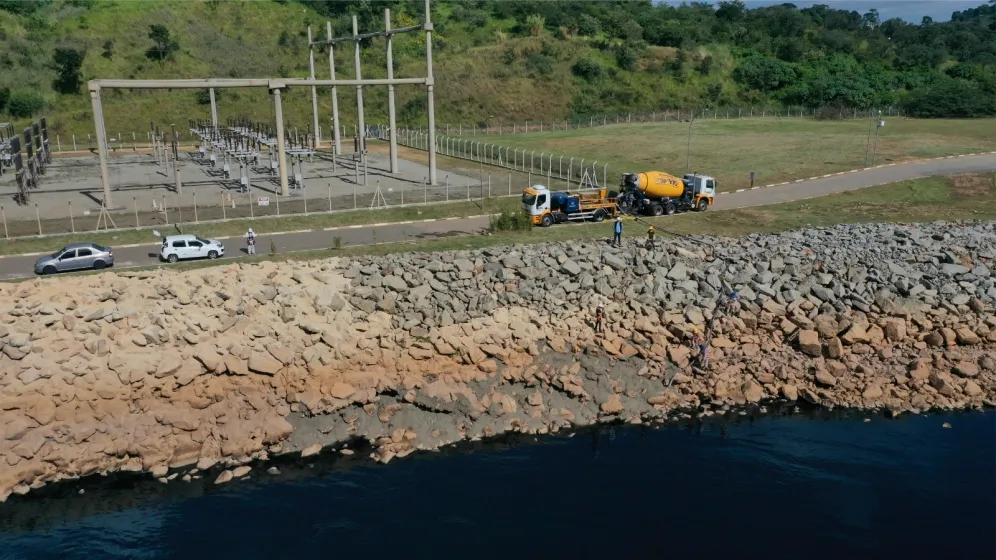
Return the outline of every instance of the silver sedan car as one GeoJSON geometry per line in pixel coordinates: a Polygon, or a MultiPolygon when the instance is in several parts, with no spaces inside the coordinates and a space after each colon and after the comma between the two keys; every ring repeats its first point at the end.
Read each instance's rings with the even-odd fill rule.
{"type": "Polygon", "coordinates": [[[52,254],[38,259],[35,264],[34,270],[36,274],[43,275],[69,271],[90,269],[101,270],[114,265],[114,259],[112,249],[95,243],[86,242],[71,244],[52,254]]]}

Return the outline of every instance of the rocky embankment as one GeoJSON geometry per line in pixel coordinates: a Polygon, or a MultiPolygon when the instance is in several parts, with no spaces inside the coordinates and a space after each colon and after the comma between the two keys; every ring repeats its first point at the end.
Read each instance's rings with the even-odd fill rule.
{"type": "Polygon", "coordinates": [[[203,475],[208,468],[222,481],[248,474],[251,461],[287,451],[308,454],[358,436],[371,441],[377,461],[512,430],[539,434],[607,420],[646,421],[680,410],[715,410],[776,398],[827,406],[887,409],[896,412],[992,405],[996,396],[996,279],[989,270],[996,255],[996,224],[937,224],[912,227],[884,225],[848,226],[733,239],[703,238],[661,244],[651,252],[636,243],[618,251],[599,243],[552,244],[461,252],[281,263],[237,264],[190,272],[156,271],[48,279],[0,286],[0,499],[59,480],[115,471],[147,471],[164,481],[203,475]],[[711,318],[719,293],[737,288],[744,301],[737,315],[718,319],[709,369],[694,368],[687,335],[711,318]],[[596,336],[591,323],[597,304],[606,308],[606,333],[596,336]]]}

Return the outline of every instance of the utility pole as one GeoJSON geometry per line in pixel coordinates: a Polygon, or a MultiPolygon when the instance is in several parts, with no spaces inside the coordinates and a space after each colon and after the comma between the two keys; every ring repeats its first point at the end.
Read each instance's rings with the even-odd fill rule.
{"type": "Polygon", "coordinates": [[[428,140],[429,162],[429,183],[432,187],[437,185],[436,153],[435,140],[436,142],[435,120],[434,97],[433,67],[432,60],[432,34],[433,26],[431,19],[430,0],[425,0],[425,21],[424,26],[426,34],[426,51],[427,73],[427,94],[428,132],[429,136],[428,140]]]}
{"type": "Polygon", "coordinates": [[[876,130],[875,138],[872,157],[871,165],[874,166],[876,158],[877,152],[877,142],[879,134],[880,129],[885,126],[885,121],[880,119],[877,123],[876,130]]]}
{"type": "MultiPolygon", "coordinates": [[[[687,175],[690,169],[690,151],[692,136],[692,126],[696,117],[696,113],[693,109],[689,123],[687,144],[686,151],[686,173],[687,175]]],[[[708,110],[709,109],[704,109],[703,112],[708,110]]]]}

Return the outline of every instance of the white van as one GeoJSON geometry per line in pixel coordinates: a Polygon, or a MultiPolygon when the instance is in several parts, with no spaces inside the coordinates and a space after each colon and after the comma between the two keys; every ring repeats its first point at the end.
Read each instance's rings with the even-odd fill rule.
{"type": "Polygon", "coordinates": [[[216,240],[208,240],[189,234],[164,237],[160,254],[161,259],[174,264],[178,260],[203,258],[214,259],[224,256],[225,249],[222,243],[216,240]]]}

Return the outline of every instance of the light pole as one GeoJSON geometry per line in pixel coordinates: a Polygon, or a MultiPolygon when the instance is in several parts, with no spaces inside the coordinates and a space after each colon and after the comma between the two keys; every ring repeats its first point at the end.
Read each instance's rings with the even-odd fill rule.
{"type": "MultiPolygon", "coordinates": [[[[691,118],[689,122],[688,132],[688,136],[686,152],[686,174],[688,174],[690,167],[690,149],[692,137],[692,126],[696,116],[696,114],[693,110],[691,118]]],[[[703,113],[708,111],[710,109],[703,109],[703,113]]]]}
{"type": "Polygon", "coordinates": [[[877,153],[877,141],[879,134],[880,129],[885,126],[885,121],[880,119],[877,123],[874,143],[873,150],[871,165],[874,165],[877,153]]]}
{"type": "MultiPolygon", "coordinates": [[[[870,119],[869,124],[868,136],[866,142],[866,150],[864,160],[864,165],[868,166],[868,153],[871,146],[871,138],[872,128],[875,121],[874,119],[870,119]]],[[[881,117],[881,110],[879,110],[878,114],[879,120],[881,117]]]]}

